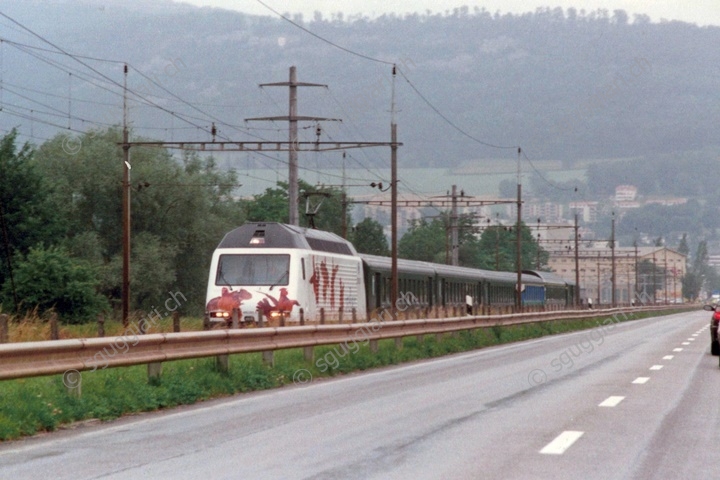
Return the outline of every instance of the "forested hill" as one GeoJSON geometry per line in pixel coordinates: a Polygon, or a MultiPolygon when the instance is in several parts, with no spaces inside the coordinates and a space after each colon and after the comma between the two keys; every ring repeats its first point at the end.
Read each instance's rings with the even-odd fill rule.
{"type": "MultiPolygon", "coordinates": [[[[404,165],[455,165],[481,158],[505,157],[509,153],[478,143],[447,124],[420,95],[472,137],[497,146],[520,145],[536,159],[561,159],[570,164],[577,159],[631,157],[705,149],[720,144],[715,128],[720,114],[720,27],[701,27],[679,22],[652,23],[644,16],[629,17],[623,12],[546,9],[523,15],[501,15],[482,10],[460,8],[441,14],[429,13],[404,16],[309,18],[293,17],[300,25],[333,43],[372,58],[399,63],[403,75],[397,78],[398,121],[404,165]]],[[[329,84],[328,93],[301,89],[300,114],[344,118],[343,126],[327,126],[326,132],[336,138],[388,141],[391,67],[345,52],[276,17],[257,17],[216,9],[179,6],[159,1],[142,3],[115,1],[20,2],[1,0],[0,9],[72,53],[127,61],[206,113],[238,127],[219,125],[224,134],[241,137],[244,118],[286,114],[287,92],[282,88],[258,90],[257,84],[286,81],[289,65],[297,65],[299,81],[329,84]]],[[[6,44],[2,69],[5,81],[67,96],[67,74],[57,74],[6,44]]],[[[157,116],[144,107],[132,111],[136,132],[148,136],[182,137],[179,121],[157,116]],[[141,129],[152,124],[158,131],[141,129]]],[[[75,101],[72,113],[111,123],[120,123],[119,108],[101,109],[75,101]]],[[[71,87],[74,98],[103,98],[105,93],[76,79],[71,87]]],[[[147,89],[172,110],[204,117],[184,104],[177,104],[152,84],[147,89]]],[[[39,43],[16,28],[4,30],[2,36],[39,43]]],[[[3,116],[1,129],[21,124],[26,135],[29,122],[3,116]]],[[[260,132],[266,138],[283,138],[282,125],[276,123],[277,132],[260,132]]],[[[134,76],[129,83],[135,90],[147,86],[134,76]]],[[[314,140],[314,127],[304,134],[314,140]]],[[[12,94],[4,93],[3,102],[9,102],[12,94]]],[[[35,133],[45,127],[37,122],[35,133]]]]}

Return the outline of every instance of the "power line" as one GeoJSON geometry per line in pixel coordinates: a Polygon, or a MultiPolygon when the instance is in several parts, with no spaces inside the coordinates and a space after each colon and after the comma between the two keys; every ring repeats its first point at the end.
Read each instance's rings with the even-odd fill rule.
{"type": "MultiPolygon", "coordinates": [[[[77,57],[71,54],[47,39],[0,11],[0,16],[5,18],[37,38],[51,46],[57,50],[96,74],[110,83],[124,90],[127,88],[77,57]]],[[[161,106],[132,90],[128,89],[126,90],[139,98],[165,112],[187,123],[195,126],[203,130],[207,130],[205,128],[201,127],[171,111],[161,106]]]]}
{"type": "Polygon", "coordinates": [[[453,128],[463,135],[480,144],[489,147],[499,149],[517,149],[519,146],[503,146],[490,143],[477,138],[464,130],[458,126],[447,117],[420,92],[418,88],[414,85],[399,67],[398,70],[402,76],[419,97],[438,115],[453,128]]]}
{"type": "Polygon", "coordinates": [[[334,47],[352,55],[371,61],[388,65],[394,65],[394,63],[365,55],[341,46],[315,33],[281,14],[261,0],[256,0],[256,1],[279,17],[312,36],[334,47]]]}

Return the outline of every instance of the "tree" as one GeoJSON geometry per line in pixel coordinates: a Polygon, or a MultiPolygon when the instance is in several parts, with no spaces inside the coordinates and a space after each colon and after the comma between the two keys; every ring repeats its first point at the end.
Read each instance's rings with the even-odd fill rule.
{"type": "MultiPolygon", "coordinates": [[[[27,312],[37,308],[42,311],[54,309],[66,323],[76,323],[93,320],[99,313],[108,309],[109,305],[106,298],[98,292],[99,281],[95,267],[83,260],[73,259],[64,249],[56,247],[31,248],[27,256],[18,255],[14,277],[18,296],[22,299],[21,308],[27,312]]],[[[2,292],[5,297],[11,295],[9,281],[3,285],[2,292]]]]}
{"type": "Polygon", "coordinates": [[[366,218],[355,226],[350,236],[350,240],[353,244],[359,253],[364,253],[383,256],[389,256],[390,252],[387,239],[384,233],[383,227],[376,221],[370,218],[366,218]]]}
{"type": "MultiPolygon", "coordinates": [[[[43,244],[50,245],[55,242],[61,229],[59,220],[54,211],[54,206],[50,199],[51,187],[43,178],[41,172],[31,163],[35,151],[27,144],[18,150],[16,146],[17,133],[14,129],[0,140],[0,285],[10,279],[13,268],[13,260],[16,255],[24,256],[32,246],[43,244]]],[[[10,297],[6,298],[5,305],[12,305],[16,296],[12,294],[12,281],[10,281],[10,297]]]]}
{"type": "Polygon", "coordinates": [[[435,218],[431,222],[423,218],[418,220],[411,220],[409,229],[400,239],[398,243],[398,253],[399,257],[409,259],[440,263],[446,263],[446,256],[447,238],[445,221],[441,218],[435,218]]]}
{"type": "MultiPolygon", "coordinates": [[[[478,268],[503,271],[517,271],[517,234],[515,226],[502,226],[498,225],[485,228],[479,242],[479,250],[480,254],[478,268]]],[[[532,234],[531,229],[521,222],[521,260],[523,269],[546,269],[549,255],[539,244],[532,234]]]]}
{"type": "Polygon", "coordinates": [[[709,259],[706,241],[701,241],[698,245],[696,253],[691,264],[682,280],[682,291],[683,297],[693,300],[697,298],[705,285],[717,285],[717,283],[711,283],[716,281],[717,277],[714,271],[709,265],[709,259]]]}
{"type": "MultiPolygon", "coordinates": [[[[194,153],[187,153],[178,159],[163,149],[132,147],[130,155],[131,171],[131,290],[134,307],[148,309],[162,301],[170,284],[189,299],[187,307],[196,314],[202,311],[211,254],[223,235],[243,222],[244,216],[240,203],[233,197],[238,181],[235,172],[220,172],[213,157],[201,157],[194,153]]],[[[121,284],[122,229],[121,212],[123,161],[122,151],[118,146],[123,134],[117,127],[105,130],[91,131],[75,139],[72,145],[81,145],[76,149],[67,149],[67,136],[59,135],[42,145],[33,159],[35,167],[46,175],[46,181],[52,185],[51,201],[57,206],[55,214],[66,227],[60,236],[69,250],[77,252],[99,268],[104,293],[112,299],[119,299],[121,284]],[[84,247],[88,247],[87,255],[83,255],[84,247]]]]}
{"type": "Polygon", "coordinates": [[[247,220],[253,222],[271,222],[288,223],[289,219],[288,200],[288,186],[287,182],[278,182],[276,188],[267,188],[263,194],[254,195],[252,201],[244,201],[243,204],[247,220]]]}
{"type": "Polygon", "coordinates": [[[677,248],[677,252],[687,256],[689,253],[689,247],[687,239],[687,234],[685,233],[684,232],[677,248]]]}
{"type": "MultiPolygon", "coordinates": [[[[332,187],[315,187],[302,180],[299,180],[299,188],[301,195],[299,222],[301,226],[310,227],[310,217],[306,213],[306,200],[309,196],[309,205],[311,212],[319,204],[317,211],[313,216],[314,225],[316,229],[332,232],[340,235],[342,231],[342,219],[343,215],[342,198],[342,190],[332,187]]],[[[242,203],[248,221],[263,222],[272,222],[289,223],[288,182],[277,182],[277,188],[267,188],[263,194],[253,196],[253,200],[247,200],[242,203]]],[[[349,213],[351,209],[346,208],[346,225],[349,225],[349,213]]]]}

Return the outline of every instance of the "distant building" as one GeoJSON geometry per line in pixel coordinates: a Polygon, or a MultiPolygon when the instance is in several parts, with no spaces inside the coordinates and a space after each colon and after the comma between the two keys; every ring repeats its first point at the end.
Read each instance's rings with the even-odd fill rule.
{"type": "Polygon", "coordinates": [[[689,200],[687,198],[677,197],[654,197],[646,199],[645,203],[646,205],[651,204],[657,204],[665,206],[673,206],[686,204],[689,200]]]}
{"type": "Polygon", "coordinates": [[[597,220],[598,208],[598,201],[591,201],[589,202],[570,202],[569,207],[570,211],[574,213],[578,213],[584,222],[589,223],[593,223],[597,220]]]}
{"type": "MultiPolygon", "coordinates": [[[[530,203],[523,205],[523,217],[525,222],[529,224],[533,218],[541,218],[547,222],[560,222],[563,218],[564,208],[562,204],[551,202],[530,202],[530,203]]],[[[516,215],[516,205],[515,205],[513,210],[515,210],[513,213],[516,215]]]]}
{"type": "Polygon", "coordinates": [[[630,185],[618,185],[615,190],[615,202],[632,202],[636,200],[637,194],[637,187],[630,185]]]}
{"type": "MultiPolygon", "coordinates": [[[[686,272],[686,264],[687,256],[665,247],[616,247],[614,252],[615,262],[615,295],[617,304],[629,304],[633,298],[637,298],[636,292],[647,302],[673,303],[682,301],[682,279],[686,272]],[[644,261],[648,261],[657,266],[656,278],[652,278],[653,273],[638,273],[635,267],[644,261]],[[653,291],[652,285],[659,285],[657,289],[653,291]]],[[[592,298],[594,304],[610,304],[612,300],[612,251],[606,242],[593,242],[590,246],[586,243],[581,244],[578,259],[580,287],[580,296],[586,304],[588,298],[592,298]]],[[[574,246],[570,248],[554,248],[547,263],[551,270],[565,279],[574,282],[576,274],[574,246]]]]}

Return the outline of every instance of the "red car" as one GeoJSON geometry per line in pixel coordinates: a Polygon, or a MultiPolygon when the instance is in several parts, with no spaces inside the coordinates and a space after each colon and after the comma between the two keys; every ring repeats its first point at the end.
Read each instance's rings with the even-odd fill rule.
{"type": "Polygon", "coordinates": [[[720,343],[718,339],[718,325],[720,321],[720,307],[717,303],[716,305],[705,305],[703,308],[708,311],[712,311],[714,312],[712,316],[710,329],[711,341],[711,354],[716,356],[720,356],[720,343]]]}

